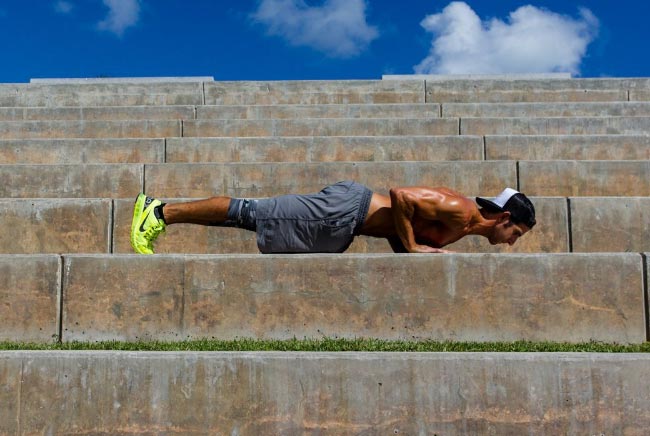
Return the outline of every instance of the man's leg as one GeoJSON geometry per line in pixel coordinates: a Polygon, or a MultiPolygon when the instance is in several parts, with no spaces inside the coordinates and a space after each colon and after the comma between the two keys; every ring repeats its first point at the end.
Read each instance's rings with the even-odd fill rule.
{"type": "Polygon", "coordinates": [[[130,239],[134,252],[142,254],[153,254],[153,243],[160,234],[164,232],[167,225],[179,223],[186,223],[215,226],[224,225],[228,219],[228,212],[231,201],[231,197],[213,197],[208,199],[181,203],[164,204],[160,200],[139,194],[135,201],[130,239]]]}

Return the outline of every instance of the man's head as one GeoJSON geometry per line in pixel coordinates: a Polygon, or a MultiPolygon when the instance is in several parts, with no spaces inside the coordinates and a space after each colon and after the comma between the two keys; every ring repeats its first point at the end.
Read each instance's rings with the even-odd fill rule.
{"type": "Polygon", "coordinates": [[[496,223],[491,234],[488,238],[491,244],[507,243],[512,246],[518,238],[534,227],[536,223],[535,216],[535,210],[531,201],[523,194],[511,188],[507,188],[494,199],[476,198],[477,204],[482,207],[482,213],[487,218],[495,220],[496,223]]]}

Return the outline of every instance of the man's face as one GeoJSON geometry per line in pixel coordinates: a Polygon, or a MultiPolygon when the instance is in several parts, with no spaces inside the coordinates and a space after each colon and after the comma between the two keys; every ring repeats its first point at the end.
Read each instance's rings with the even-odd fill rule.
{"type": "Polygon", "coordinates": [[[504,212],[497,220],[497,224],[494,228],[492,235],[488,239],[492,245],[506,243],[511,246],[522,236],[531,229],[522,223],[516,224],[511,221],[509,212],[504,212]]]}

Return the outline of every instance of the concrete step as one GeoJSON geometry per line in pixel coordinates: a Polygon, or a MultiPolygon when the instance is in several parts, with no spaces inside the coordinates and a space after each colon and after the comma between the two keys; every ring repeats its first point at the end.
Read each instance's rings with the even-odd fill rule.
{"type": "Polygon", "coordinates": [[[486,160],[650,160],[650,136],[646,135],[506,135],[500,136],[486,135],[485,140],[486,160]]]}
{"type": "Polygon", "coordinates": [[[73,164],[116,163],[162,163],[165,159],[165,139],[137,138],[113,139],[100,139],[94,138],[86,139],[67,139],[22,139],[0,140],[0,164],[73,164]]]}
{"type": "Polygon", "coordinates": [[[483,160],[483,138],[476,136],[456,136],[319,136],[297,137],[273,137],[169,138],[166,142],[166,158],[169,163],[232,162],[318,162],[341,161],[436,161],[483,160]]]}
{"type": "Polygon", "coordinates": [[[518,163],[519,177],[519,189],[528,195],[539,196],[650,196],[650,161],[522,161],[518,163]]]}
{"type": "Polygon", "coordinates": [[[371,80],[339,80],[337,81],[269,81],[261,82],[249,81],[213,82],[204,84],[205,105],[244,105],[259,104],[263,105],[286,104],[356,104],[379,103],[425,103],[425,88],[424,81],[412,80],[379,81],[371,80]]]}
{"type": "Polygon", "coordinates": [[[457,135],[459,131],[459,122],[458,118],[406,119],[386,119],[312,118],[314,119],[274,120],[207,120],[183,121],[183,137],[249,137],[272,136],[379,136],[408,135],[412,136],[421,135],[457,135]]]}
{"type": "Polygon", "coordinates": [[[331,337],[371,337],[389,339],[421,339],[474,341],[508,341],[515,340],[584,342],[589,340],[639,344],[646,340],[644,297],[644,261],[640,253],[570,254],[470,254],[432,255],[358,254],[336,255],[153,255],[67,255],[62,258],[52,255],[1,255],[0,294],[4,303],[0,308],[3,321],[2,340],[49,340],[61,327],[63,341],[129,340],[144,339],[174,340],[209,337],[228,339],[246,337],[272,339],[331,337]]]}
{"type": "Polygon", "coordinates": [[[198,105],[203,104],[203,82],[191,82],[109,83],[43,84],[0,84],[0,107],[49,107],[72,106],[99,106],[176,105],[198,105]]]}
{"type": "Polygon", "coordinates": [[[506,186],[517,187],[530,196],[552,197],[589,196],[650,196],[650,161],[447,161],[443,162],[331,162],[309,163],[189,163],[145,164],[31,165],[0,165],[0,198],[132,198],[144,188],[150,195],[173,198],[196,198],[223,195],[242,197],[260,197],[285,194],[318,192],[325,186],[340,180],[356,180],[379,192],[387,192],[392,186],[446,186],[464,193],[479,193],[485,196],[496,195],[506,186]]]}
{"type": "Polygon", "coordinates": [[[181,136],[182,131],[181,126],[182,120],[137,120],[135,121],[11,121],[0,122],[0,139],[83,138],[153,138],[176,137],[181,136]]]}
{"type": "Polygon", "coordinates": [[[0,121],[54,121],[58,120],[77,121],[81,120],[85,121],[146,120],[172,120],[195,119],[195,106],[122,106],[86,107],[75,107],[0,107],[0,121]]]}
{"type": "Polygon", "coordinates": [[[498,118],[468,118],[461,118],[460,126],[462,135],[579,135],[586,134],[593,135],[616,134],[644,134],[650,130],[650,117],[542,117],[538,118],[524,117],[508,118],[504,117],[498,118]]]}
{"type": "MultiPolygon", "coordinates": [[[[569,252],[567,200],[563,198],[533,198],[538,218],[538,224],[533,232],[527,235],[511,247],[505,245],[493,246],[483,237],[469,237],[448,247],[459,252],[511,252],[518,253],[541,252],[569,252]]],[[[255,233],[240,229],[211,227],[182,224],[168,227],[166,233],[159,238],[155,245],[156,253],[232,254],[241,253],[259,253],[255,239],[255,233]]],[[[133,199],[117,199],[114,203],[113,251],[117,253],[133,253],[129,239],[129,233],[133,212],[133,199]]],[[[392,253],[391,247],[383,238],[357,237],[347,252],[352,253],[392,253]]],[[[165,202],[187,201],[191,199],[163,198],[165,202]]],[[[68,252],[78,252],[78,250],[71,250],[68,252]]],[[[650,250],[650,243],[646,249],[650,250]]],[[[27,251],[35,253],[39,251],[27,251]]]]}
{"type": "MultiPolygon", "coordinates": [[[[513,246],[502,245],[492,246],[484,237],[470,236],[447,247],[460,253],[545,253],[578,252],[650,252],[650,197],[531,197],[536,209],[538,223],[534,230],[521,239],[513,246]]],[[[0,253],[13,254],[76,253],[132,253],[129,238],[129,231],[132,217],[133,199],[17,199],[0,199],[0,228],[14,230],[0,235],[0,253]]],[[[192,225],[173,225],[156,242],[156,253],[231,254],[258,253],[254,233],[240,229],[208,227],[192,225]]],[[[348,253],[389,253],[393,251],[384,239],[357,236],[348,253]]],[[[166,202],[188,201],[192,199],[162,198],[166,202]]]]}
{"type": "Polygon", "coordinates": [[[0,198],[133,198],[143,189],[144,166],[140,164],[89,164],[87,165],[0,165],[0,198]]]}
{"type": "Polygon", "coordinates": [[[259,197],[292,193],[303,193],[318,192],[325,186],[340,180],[356,180],[379,192],[387,192],[392,186],[447,186],[465,193],[481,192],[485,195],[496,195],[506,186],[516,186],[516,163],[505,161],[459,161],[455,162],[343,162],[297,163],[169,164],[157,164],[145,165],[145,188],[149,194],[161,197],[180,198],[192,198],[225,195],[241,197],[259,197]]]}
{"type": "Polygon", "coordinates": [[[172,427],[177,434],[339,434],[474,435],[499,434],[620,434],[643,435],[650,426],[649,378],[650,358],[647,354],[570,353],[414,353],[228,352],[8,351],[0,352],[0,401],[4,404],[0,416],[8,434],[124,434],[124,428],[166,433],[172,427]]]}
{"type": "Polygon", "coordinates": [[[492,118],[501,117],[577,117],[634,116],[650,116],[650,102],[570,102],[566,103],[446,103],[442,105],[442,117],[488,117],[492,118]]]}
{"type": "Polygon", "coordinates": [[[111,199],[2,199],[0,203],[0,228],[11,230],[0,233],[0,253],[17,254],[74,253],[109,253],[112,248],[113,228],[112,230],[113,205],[111,199]]]}
{"type": "MultiPolygon", "coordinates": [[[[572,254],[456,254],[447,256],[378,254],[318,255],[224,255],[200,256],[76,255],[64,256],[61,306],[47,307],[54,313],[62,306],[62,337],[64,341],[158,339],[173,340],[204,337],[227,339],[242,337],[277,339],[330,336],[475,341],[545,340],[579,342],[594,340],[637,344],[646,340],[643,257],[632,253],[572,254]]],[[[25,314],[12,310],[13,306],[33,297],[34,293],[23,295],[12,282],[1,289],[8,289],[3,310],[7,327],[2,333],[17,335],[20,330],[10,327],[14,321],[24,324],[25,314]]],[[[14,257],[6,256],[6,268],[17,278],[26,266],[14,257]]],[[[40,279],[50,287],[60,274],[58,270],[40,279]]],[[[39,316],[35,307],[29,316],[39,316]]]]}
{"type": "Polygon", "coordinates": [[[440,104],[420,104],[312,104],[306,105],[302,104],[286,105],[235,105],[197,106],[196,119],[290,119],[313,118],[440,118],[440,104]]]}
{"type": "Polygon", "coordinates": [[[208,120],[213,119],[288,119],[311,118],[440,118],[440,104],[360,104],[286,105],[230,105],[208,106],[144,106],[64,107],[0,107],[0,121],[43,121],[66,120],[70,121],[81,120],[89,121],[106,120],[174,120],[178,119],[191,120],[196,118],[208,120]]]}
{"type": "Polygon", "coordinates": [[[512,102],[570,102],[627,101],[629,96],[635,95],[634,100],[645,100],[646,92],[650,87],[650,81],[646,78],[638,79],[578,79],[556,80],[501,80],[497,79],[467,80],[426,80],[426,101],[442,103],[487,102],[491,103],[512,102]]]}

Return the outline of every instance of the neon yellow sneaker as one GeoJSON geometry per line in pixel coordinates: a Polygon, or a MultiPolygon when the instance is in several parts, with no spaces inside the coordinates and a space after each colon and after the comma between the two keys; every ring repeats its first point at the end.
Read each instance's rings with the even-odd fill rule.
{"type": "Polygon", "coordinates": [[[153,247],[153,243],[160,234],[165,231],[166,225],[164,221],[157,215],[156,207],[163,203],[159,200],[146,196],[142,193],[137,196],[135,201],[131,231],[130,242],[135,252],[142,254],[154,254],[153,247]]]}

